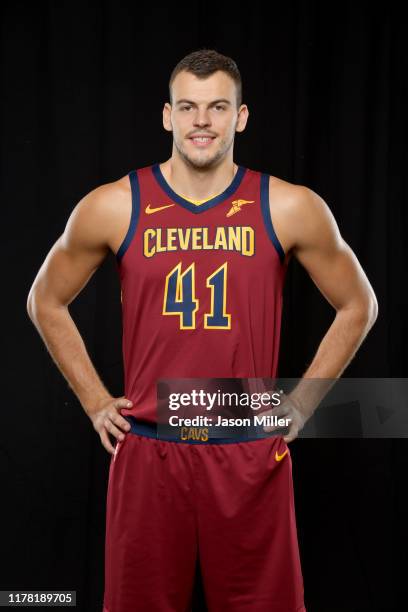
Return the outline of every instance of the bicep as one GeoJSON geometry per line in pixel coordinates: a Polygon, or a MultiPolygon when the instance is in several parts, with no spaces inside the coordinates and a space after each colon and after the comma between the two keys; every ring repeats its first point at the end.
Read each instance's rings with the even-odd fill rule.
{"type": "Polygon", "coordinates": [[[109,249],[106,237],[106,221],[95,203],[90,199],[84,198],[74,209],[69,218],[63,233],[55,243],[47,255],[37,275],[30,292],[39,303],[43,303],[66,306],[70,304],[86,284],[107,255],[109,249]]]}
{"type": "Polygon", "coordinates": [[[322,198],[312,191],[306,188],[305,202],[300,217],[304,216],[299,226],[298,237],[293,250],[295,256],[308,273],[317,287],[330,304],[337,310],[352,307],[364,309],[370,304],[376,301],[373,290],[358,259],[350,247],[341,236],[338,226],[329,208],[322,198]]]}

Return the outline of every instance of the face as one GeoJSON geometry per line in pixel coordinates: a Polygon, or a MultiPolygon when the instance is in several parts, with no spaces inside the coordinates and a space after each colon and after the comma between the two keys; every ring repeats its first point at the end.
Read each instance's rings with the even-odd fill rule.
{"type": "Polygon", "coordinates": [[[244,130],[248,116],[248,110],[246,105],[241,105],[237,110],[236,99],[236,87],[232,78],[223,71],[218,71],[205,79],[201,79],[186,71],[182,71],[175,77],[172,87],[172,97],[173,105],[166,103],[163,110],[163,124],[166,130],[173,132],[173,146],[181,157],[190,165],[197,168],[213,167],[230,152],[231,156],[235,133],[244,130]]]}

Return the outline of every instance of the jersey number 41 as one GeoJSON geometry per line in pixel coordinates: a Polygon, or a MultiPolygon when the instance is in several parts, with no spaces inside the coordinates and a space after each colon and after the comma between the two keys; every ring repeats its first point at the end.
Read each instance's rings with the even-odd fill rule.
{"type": "MultiPolygon", "coordinates": [[[[199,301],[195,296],[195,265],[194,261],[183,273],[180,261],[166,276],[162,315],[179,315],[180,329],[196,329],[196,313],[199,308],[199,301]]],[[[226,312],[227,280],[228,262],[225,262],[206,278],[206,286],[211,292],[211,311],[204,314],[204,329],[231,329],[231,315],[226,312]]]]}

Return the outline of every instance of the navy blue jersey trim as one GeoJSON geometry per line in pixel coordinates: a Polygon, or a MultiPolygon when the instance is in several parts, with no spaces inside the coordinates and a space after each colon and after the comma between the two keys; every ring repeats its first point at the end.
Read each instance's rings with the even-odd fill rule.
{"type": "Polygon", "coordinates": [[[267,437],[264,431],[262,436],[254,436],[250,437],[248,434],[248,429],[240,427],[236,437],[219,438],[215,437],[209,439],[205,441],[199,440],[177,438],[175,433],[171,436],[166,436],[160,433],[156,423],[145,422],[137,420],[133,415],[124,415],[124,418],[128,421],[131,426],[128,434],[135,434],[146,437],[184,444],[225,444],[241,442],[248,442],[262,439],[262,437],[267,437]]]}
{"type": "Polygon", "coordinates": [[[283,264],[285,258],[285,254],[283,249],[278,239],[274,230],[271,216],[269,198],[269,174],[263,173],[261,177],[261,203],[262,213],[266,229],[269,236],[279,256],[281,263],[283,264]]]}
{"type": "Polygon", "coordinates": [[[127,233],[123,241],[116,254],[117,261],[120,262],[128,248],[136,230],[140,213],[140,192],[137,171],[135,170],[128,173],[131,187],[132,204],[131,217],[127,233]]]}
{"type": "Polygon", "coordinates": [[[245,167],[239,165],[234,177],[231,183],[224,192],[210,199],[206,202],[200,205],[196,205],[190,202],[186,199],[175,192],[168,183],[162,174],[159,163],[152,164],[152,172],[158,183],[171,199],[184,207],[191,212],[198,214],[207,210],[225,200],[229,197],[236,191],[245,175],[246,169],[245,167]]]}

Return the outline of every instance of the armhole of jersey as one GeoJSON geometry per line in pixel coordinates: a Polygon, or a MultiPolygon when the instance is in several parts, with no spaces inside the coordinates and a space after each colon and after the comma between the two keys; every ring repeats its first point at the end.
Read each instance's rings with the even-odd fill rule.
{"type": "Polygon", "coordinates": [[[131,216],[128,230],[124,239],[116,254],[116,259],[118,263],[120,263],[130,244],[135,233],[137,227],[140,209],[140,193],[138,176],[136,169],[128,173],[131,189],[131,216]]]}
{"type": "Polygon", "coordinates": [[[283,264],[285,259],[285,254],[283,249],[276,235],[273,225],[271,215],[269,197],[269,175],[265,173],[262,173],[261,178],[261,205],[263,218],[266,230],[268,234],[270,239],[274,246],[278,254],[281,264],[283,264]]]}

